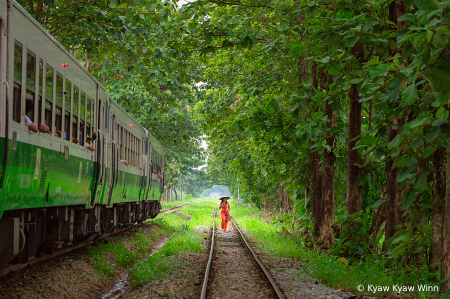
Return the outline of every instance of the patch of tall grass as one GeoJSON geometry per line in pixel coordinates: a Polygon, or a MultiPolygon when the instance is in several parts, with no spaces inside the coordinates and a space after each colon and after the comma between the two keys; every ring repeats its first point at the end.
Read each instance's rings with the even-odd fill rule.
{"type": "MultiPolygon", "coordinates": [[[[259,248],[275,256],[289,258],[301,259],[305,263],[298,275],[307,275],[319,280],[329,286],[335,288],[358,293],[357,286],[362,284],[367,291],[367,285],[382,286],[390,286],[392,291],[392,285],[415,286],[416,292],[409,294],[414,298],[432,298],[437,293],[429,292],[417,292],[417,285],[433,285],[429,282],[434,274],[429,274],[427,267],[408,267],[396,264],[395,260],[389,259],[381,255],[368,256],[362,260],[352,260],[348,266],[337,262],[337,256],[333,256],[327,252],[318,252],[305,247],[303,237],[296,235],[290,236],[281,233],[286,229],[283,224],[275,223],[268,223],[266,219],[260,218],[262,212],[250,205],[239,205],[233,204],[231,214],[238,223],[257,243],[259,248]]],[[[376,292],[372,295],[382,296],[388,293],[376,292]]]]}
{"type": "Polygon", "coordinates": [[[130,270],[129,278],[132,286],[136,287],[144,285],[152,281],[166,277],[182,266],[181,262],[177,262],[170,259],[170,256],[184,254],[190,252],[199,252],[205,249],[201,244],[203,236],[192,229],[201,226],[210,226],[212,222],[212,216],[215,207],[219,207],[217,199],[199,198],[201,199],[192,199],[183,203],[189,202],[191,205],[180,210],[192,216],[189,221],[174,213],[159,216],[149,222],[157,225],[166,229],[177,230],[168,241],[158,252],[144,260],[137,262],[130,270]]]}
{"type": "Polygon", "coordinates": [[[191,230],[189,225],[183,225],[168,241],[158,252],[144,260],[142,260],[135,264],[130,270],[129,278],[132,286],[136,287],[144,285],[154,280],[164,278],[173,273],[177,269],[183,266],[181,261],[174,261],[167,258],[176,254],[180,254],[188,252],[199,252],[203,250],[201,243],[203,236],[191,230]]]}
{"type": "Polygon", "coordinates": [[[104,257],[102,256],[95,256],[94,259],[94,266],[97,272],[103,277],[107,277],[111,276],[115,274],[115,269],[106,262],[104,257]]]}
{"type": "Polygon", "coordinates": [[[129,252],[127,247],[125,245],[118,243],[113,244],[100,244],[96,247],[89,250],[89,253],[95,256],[100,256],[106,252],[112,253],[116,259],[117,267],[123,267],[128,266],[132,264],[137,260],[138,254],[134,252],[129,252]]]}

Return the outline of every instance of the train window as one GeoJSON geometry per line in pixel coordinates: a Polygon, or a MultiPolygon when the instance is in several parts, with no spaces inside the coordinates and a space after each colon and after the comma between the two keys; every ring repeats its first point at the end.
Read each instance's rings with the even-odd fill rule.
{"type": "Polygon", "coordinates": [[[109,119],[110,111],[110,107],[109,105],[105,105],[107,106],[106,109],[106,114],[104,115],[105,117],[105,127],[107,134],[109,131],[109,119]]]}
{"type": "Polygon", "coordinates": [[[92,137],[91,127],[93,114],[93,101],[91,97],[88,97],[87,103],[86,123],[87,121],[86,130],[86,135],[92,137]]]}
{"type": "Polygon", "coordinates": [[[21,97],[22,75],[22,45],[17,42],[16,41],[14,51],[14,80],[13,107],[13,121],[20,123],[21,113],[21,97]]]}
{"type": "Polygon", "coordinates": [[[62,75],[57,72],[56,75],[56,97],[55,118],[55,136],[57,137],[61,137],[62,135],[62,107],[63,87],[63,79],[62,75]]]}
{"type": "Polygon", "coordinates": [[[117,141],[116,138],[116,117],[113,113],[113,119],[111,127],[112,131],[111,129],[112,133],[111,131],[112,136],[112,138],[111,136],[112,140],[117,141]]]}
{"type": "Polygon", "coordinates": [[[127,139],[128,141],[128,134],[127,130],[124,129],[124,133],[123,136],[124,134],[123,144],[124,150],[123,155],[124,159],[128,161],[128,144],[127,139]]]}
{"type": "Polygon", "coordinates": [[[45,123],[50,127],[52,127],[52,123],[53,95],[53,70],[50,66],[46,65],[46,78],[45,99],[45,123]]]}
{"type": "Polygon", "coordinates": [[[123,128],[124,127],[120,126],[120,134],[119,132],[120,136],[119,134],[120,138],[120,159],[123,159],[123,139],[124,141],[123,136],[123,128]]]}
{"type": "Polygon", "coordinates": [[[135,155],[134,146],[134,135],[130,134],[130,150],[131,154],[130,152],[132,163],[132,165],[135,165],[135,157],[134,153],[135,155]]]}
{"type": "Polygon", "coordinates": [[[133,149],[133,138],[131,133],[130,132],[129,139],[129,147],[130,155],[129,153],[130,157],[130,164],[133,165],[134,165],[133,160],[134,162],[133,149]]]}
{"type": "MultiPolygon", "coordinates": [[[[39,62],[39,67],[38,72],[39,70],[38,97],[38,122],[41,123],[42,123],[42,100],[43,96],[42,92],[43,88],[43,78],[44,68],[44,64],[42,59],[40,59],[39,62]]],[[[51,124],[49,126],[51,129],[51,124]]]]}
{"type": "Polygon", "coordinates": [[[85,126],[86,102],[86,93],[82,91],[81,90],[80,109],[80,130],[79,143],[82,147],[84,145],[85,135],[85,126]]]}
{"type": "Polygon", "coordinates": [[[145,137],[145,141],[143,142],[145,142],[144,147],[145,147],[144,151],[145,155],[148,155],[148,140],[149,142],[148,137],[145,137]]]}
{"type": "Polygon", "coordinates": [[[72,119],[72,137],[79,141],[80,142],[78,139],[79,139],[78,132],[79,132],[78,127],[78,117],[79,97],[79,91],[78,87],[74,86],[74,90],[73,95],[74,93],[73,99],[73,103],[72,108],[73,106],[72,119]]]}
{"type": "Polygon", "coordinates": [[[131,148],[131,143],[130,138],[131,140],[131,135],[127,130],[127,160],[130,164],[132,162],[131,151],[130,146],[131,148]]]}
{"type": "MultiPolygon", "coordinates": [[[[27,52],[26,71],[26,99],[27,101],[31,100],[33,104],[34,108],[35,106],[35,98],[36,76],[36,58],[35,54],[29,51],[27,52]]],[[[28,112],[27,115],[33,123],[34,121],[35,123],[35,117],[34,117],[36,109],[32,109],[34,110],[28,112]]]]}
{"type": "Polygon", "coordinates": [[[65,111],[64,116],[65,114],[64,123],[64,139],[69,140],[70,140],[70,123],[71,103],[71,82],[67,80],[65,82],[64,99],[65,97],[65,107],[64,109],[65,111]]]}

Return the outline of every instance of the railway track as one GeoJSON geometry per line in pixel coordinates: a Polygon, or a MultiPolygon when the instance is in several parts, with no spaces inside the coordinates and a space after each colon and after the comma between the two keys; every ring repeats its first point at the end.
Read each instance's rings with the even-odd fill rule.
{"type": "Polygon", "coordinates": [[[213,227],[211,233],[211,245],[209,259],[206,268],[202,288],[201,299],[221,297],[224,296],[231,298],[273,298],[284,299],[284,297],[270,273],[265,267],[245,237],[242,231],[232,217],[232,227],[229,227],[225,233],[220,229],[215,229],[215,217],[216,213],[214,213],[213,220],[213,227]]]}
{"type": "MultiPolygon", "coordinates": [[[[0,276],[8,275],[6,274],[17,271],[23,269],[28,266],[51,259],[56,257],[82,248],[115,235],[121,234],[126,232],[134,228],[140,227],[144,223],[139,223],[126,228],[123,228],[113,232],[104,234],[99,236],[93,240],[88,242],[82,243],[63,249],[53,252],[55,253],[45,255],[41,257],[35,258],[27,262],[19,264],[10,265],[0,269],[0,276]]],[[[189,205],[190,204],[185,204],[187,205],[178,206],[170,208],[165,210],[161,210],[158,215],[164,215],[175,212],[189,205]]]]}

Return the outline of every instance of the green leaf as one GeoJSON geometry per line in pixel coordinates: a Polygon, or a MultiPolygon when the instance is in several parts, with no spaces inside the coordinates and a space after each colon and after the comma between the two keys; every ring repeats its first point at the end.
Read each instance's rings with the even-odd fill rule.
{"type": "Polygon", "coordinates": [[[446,115],[444,116],[439,119],[435,120],[432,124],[434,126],[439,126],[443,123],[448,119],[448,116],[446,115]]]}
{"type": "Polygon", "coordinates": [[[423,153],[423,157],[427,157],[434,153],[435,152],[437,148],[433,146],[429,145],[428,146],[424,148],[423,153]]]}
{"type": "Polygon", "coordinates": [[[407,165],[413,158],[414,157],[401,157],[398,161],[396,166],[400,168],[401,168],[407,165]]]}
{"type": "Polygon", "coordinates": [[[427,30],[427,39],[428,43],[432,40],[434,33],[433,31],[429,30],[427,30]]]}
{"type": "Polygon", "coordinates": [[[360,83],[363,79],[364,78],[356,78],[352,79],[343,83],[344,84],[356,84],[360,83]]]}
{"type": "Polygon", "coordinates": [[[441,107],[437,110],[436,114],[436,118],[441,118],[445,115],[445,111],[444,107],[441,107]]]}
{"type": "Polygon", "coordinates": [[[385,200],[379,200],[375,202],[372,206],[374,208],[376,208],[385,202],[387,201],[385,200]]]}
{"type": "Polygon", "coordinates": [[[387,73],[388,64],[382,64],[371,68],[370,70],[370,74],[371,78],[374,78],[382,74],[387,73]]]}
{"type": "Polygon", "coordinates": [[[440,126],[434,126],[429,132],[425,134],[425,139],[428,143],[436,139],[439,135],[441,130],[440,126]]]}
{"type": "Polygon", "coordinates": [[[412,82],[407,88],[402,91],[402,99],[405,104],[409,106],[410,105],[414,104],[418,96],[417,91],[415,84],[415,82],[412,82]]]}
{"type": "Polygon", "coordinates": [[[450,90],[450,58],[445,58],[447,59],[442,59],[424,74],[424,76],[432,85],[435,90],[442,91],[446,92],[450,90]]]}
{"type": "Polygon", "coordinates": [[[356,42],[360,39],[359,38],[358,36],[348,36],[345,40],[345,44],[346,46],[351,48],[355,46],[356,42]]]}
{"type": "Polygon", "coordinates": [[[439,285],[445,282],[450,280],[450,276],[449,276],[445,278],[440,281],[437,285],[439,285]]]}
{"type": "Polygon", "coordinates": [[[397,79],[393,80],[388,89],[388,99],[389,103],[393,103],[397,100],[400,87],[401,83],[403,82],[403,78],[395,78],[397,79]]]}
{"type": "Polygon", "coordinates": [[[408,209],[411,206],[415,199],[415,194],[414,190],[409,190],[407,194],[405,196],[402,204],[404,208],[404,209],[408,209]]]}
{"type": "Polygon", "coordinates": [[[328,74],[333,75],[331,76],[338,75],[339,73],[339,71],[337,69],[333,68],[329,68],[328,70],[328,74]]]}
{"type": "Polygon", "coordinates": [[[441,7],[440,6],[437,0],[414,0],[415,5],[421,10],[427,11],[426,10],[432,11],[437,10],[441,7]]]}
{"type": "Polygon", "coordinates": [[[410,174],[411,170],[408,166],[407,168],[404,168],[400,169],[400,170],[397,176],[397,182],[401,182],[405,179],[406,179],[409,174],[410,174]]]}

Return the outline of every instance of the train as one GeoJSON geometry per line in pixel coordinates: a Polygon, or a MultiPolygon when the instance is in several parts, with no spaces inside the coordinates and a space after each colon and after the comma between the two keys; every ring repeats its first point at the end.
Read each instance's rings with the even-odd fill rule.
{"type": "Polygon", "coordinates": [[[109,97],[106,88],[97,80],[53,37],[24,9],[15,0],[0,0],[0,241],[0,268],[13,264],[24,263],[32,259],[75,244],[93,241],[100,235],[156,217],[161,209],[160,201],[164,190],[164,147],[116,102],[109,97]]]}

